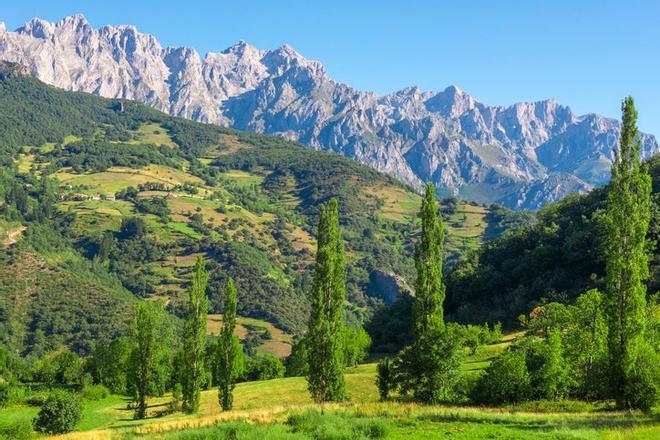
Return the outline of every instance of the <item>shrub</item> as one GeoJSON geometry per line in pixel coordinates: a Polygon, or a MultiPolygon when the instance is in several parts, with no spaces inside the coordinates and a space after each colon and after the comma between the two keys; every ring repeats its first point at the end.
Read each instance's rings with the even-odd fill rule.
{"type": "Polygon", "coordinates": [[[64,350],[55,356],[54,361],[57,366],[55,378],[56,383],[66,385],[79,384],[82,373],[82,369],[80,359],[77,354],[68,350],[64,350]]]}
{"type": "Polygon", "coordinates": [[[30,406],[37,407],[39,407],[43,405],[47,399],[49,394],[46,392],[41,391],[33,394],[28,395],[25,400],[25,403],[30,406]]]}
{"type": "Polygon", "coordinates": [[[247,380],[268,380],[283,377],[285,372],[285,368],[284,365],[280,359],[270,354],[259,356],[252,358],[246,358],[244,375],[247,380]]]}
{"type": "Polygon", "coordinates": [[[558,400],[536,400],[514,404],[507,406],[506,409],[510,411],[515,411],[543,413],[555,413],[559,412],[570,413],[580,413],[593,412],[602,408],[605,403],[600,403],[599,405],[579,400],[570,400],[560,399],[558,400]]]}
{"type": "Polygon", "coordinates": [[[640,348],[633,366],[629,381],[627,382],[625,395],[630,397],[628,404],[633,408],[641,409],[643,411],[648,412],[660,401],[660,357],[649,344],[643,343],[640,348]]]}
{"type": "Polygon", "coordinates": [[[6,406],[10,403],[11,391],[11,385],[5,382],[0,382],[0,408],[6,406]]]}
{"type": "Polygon", "coordinates": [[[466,403],[470,401],[471,396],[473,396],[478,383],[480,378],[479,374],[475,372],[464,372],[460,374],[460,375],[455,387],[455,403],[466,403]]]}
{"type": "Polygon", "coordinates": [[[392,380],[392,376],[391,365],[389,358],[384,358],[377,364],[377,378],[376,382],[378,387],[380,399],[381,401],[385,401],[389,396],[390,389],[392,380]]]}
{"type": "Polygon", "coordinates": [[[460,368],[463,352],[461,347],[462,339],[456,326],[447,326],[444,330],[432,335],[426,335],[414,344],[407,347],[399,354],[394,365],[396,386],[402,394],[412,393],[416,401],[427,403],[437,403],[454,399],[457,391],[456,387],[460,377],[460,368]]]}
{"type": "Polygon", "coordinates": [[[72,431],[81,417],[82,409],[81,401],[77,395],[67,392],[59,391],[48,397],[34,421],[35,430],[50,434],[58,434],[72,431]]]}
{"type": "Polygon", "coordinates": [[[479,380],[474,390],[472,398],[476,403],[487,404],[496,404],[520,402],[529,399],[531,391],[530,382],[530,376],[527,368],[524,351],[508,349],[488,366],[486,370],[479,380]]]}
{"type": "Polygon", "coordinates": [[[478,347],[484,344],[489,336],[489,331],[487,325],[484,327],[486,328],[475,325],[469,324],[462,329],[464,345],[470,349],[472,355],[476,354],[478,347]]]}
{"type": "Polygon", "coordinates": [[[110,394],[108,388],[101,384],[95,385],[88,385],[84,386],[81,392],[83,398],[87,400],[96,401],[101,400],[107,398],[110,394]]]}

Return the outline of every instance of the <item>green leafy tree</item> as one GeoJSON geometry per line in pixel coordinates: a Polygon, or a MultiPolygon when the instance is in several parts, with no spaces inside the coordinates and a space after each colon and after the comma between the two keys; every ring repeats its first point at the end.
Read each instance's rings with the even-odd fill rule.
{"type": "Polygon", "coordinates": [[[585,399],[603,399],[607,397],[607,377],[606,373],[607,359],[607,324],[603,309],[603,295],[596,289],[592,289],[578,296],[575,304],[572,308],[572,322],[563,332],[563,339],[562,343],[565,347],[565,358],[572,368],[576,383],[576,396],[585,399]]]}
{"type": "Polygon", "coordinates": [[[339,210],[337,201],[333,198],[327,205],[321,207],[318,229],[316,262],[313,283],[310,295],[311,309],[307,338],[308,344],[308,365],[307,380],[309,390],[315,402],[341,401],[345,399],[344,361],[343,356],[342,332],[344,327],[343,314],[346,291],[346,276],[344,246],[339,225],[339,210]]]}
{"type": "Polygon", "coordinates": [[[171,329],[166,324],[166,320],[162,302],[139,301],[135,304],[131,333],[133,347],[128,369],[128,383],[135,402],[135,419],[142,419],[146,417],[147,407],[147,397],[155,395],[163,395],[169,376],[171,333],[171,329]]]}
{"type": "Polygon", "coordinates": [[[182,409],[187,413],[194,413],[198,411],[200,402],[201,388],[205,375],[204,363],[208,306],[208,300],[206,294],[206,287],[208,280],[208,276],[203,258],[198,256],[192,281],[189,291],[189,298],[185,315],[183,346],[182,396],[182,409]]]}
{"type": "Polygon", "coordinates": [[[242,351],[240,343],[234,333],[236,322],[237,292],[232,279],[228,279],[224,299],[224,306],[221,332],[218,343],[218,370],[217,377],[219,396],[219,402],[224,410],[230,410],[233,405],[233,392],[237,379],[242,372],[242,361],[242,351]]]}
{"type": "Polygon", "coordinates": [[[629,96],[622,103],[622,123],[619,148],[615,155],[605,217],[606,233],[606,292],[605,303],[609,330],[608,341],[610,372],[610,387],[618,405],[624,407],[635,407],[639,387],[633,381],[638,354],[643,351],[645,322],[646,288],[644,282],[649,275],[646,236],[650,223],[651,180],[646,169],[642,167],[640,159],[641,143],[636,123],[637,115],[633,99],[629,96]]]}
{"type": "Polygon", "coordinates": [[[371,345],[371,340],[367,332],[362,328],[350,328],[345,326],[342,331],[343,341],[343,353],[344,365],[347,367],[352,367],[356,366],[365,359],[369,348],[371,345]]]}
{"type": "Polygon", "coordinates": [[[435,188],[432,183],[427,183],[420,214],[422,223],[421,242],[416,248],[415,255],[415,265],[417,276],[415,284],[415,300],[413,307],[414,334],[417,340],[424,339],[428,336],[433,336],[444,329],[444,314],[443,305],[445,298],[445,287],[442,280],[442,269],[444,238],[444,228],[442,217],[437,215],[437,203],[435,199],[435,188]]]}
{"type": "Polygon", "coordinates": [[[247,380],[255,381],[258,380],[269,380],[283,377],[285,373],[285,367],[282,361],[278,358],[271,354],[265,354],[250,358],[246,358],[246,362],[245,375],[247,380]]]}
{"type": "Polygon", "coordinates": [[[568,392],[570,384],[569,369],[562,352],[562,342],[560,333],[558,329],[551,329],[543,342],[541,363],[538,371],[534,372],[533,382],[534,386],[534,391],[538,397],[545,399],[550,399],[565,398],[568,392]]]}
{"type": "Polygon", "coordinates": [[[479,347],[484,343],[488,336],[489,331],[487,325],[485,327],[469,324],[463,329],[464,345],[470,349],[472,355],[475,355],[479,347]]]}
{"type": "Polygon", "coordinates": [[[82,374],[82,368],[80,360],[77,354],[65,349],[54,358],[54,362],[57,367],[55,378],[55,382],[59,384],[68,385],[79,384],[82,374]]]}
{"type": "Polygon", "coordinates": [[[412,345],[403,350],[397,360],[397,384],[405,394],[411,390],[416,400],[428,403],[434,403],[451,398],[458,380],[461,354],[460,338],[455,329],[449,330],[445,327],[443,307],[445,296],[445,287],[442,281],[442,270],[444,231],[442,219],[438,214],[434,185],[429,183],[422,201],[421,214],[422,231],[420,244],[416,247],[415,260],[417,275],[415,286],[415,297],[412,309],[414,341],[412,345]]]}
{"type": "Polygon", "coordinates": [[[127,390],[127,372],[131,354],[131,341],[126,337],[122,337],[114,340],[109,344],[98,344],[92,355],[86,362],[86,367],[96,382],[104,385],[114,393],[125,393],[127,390]]]}

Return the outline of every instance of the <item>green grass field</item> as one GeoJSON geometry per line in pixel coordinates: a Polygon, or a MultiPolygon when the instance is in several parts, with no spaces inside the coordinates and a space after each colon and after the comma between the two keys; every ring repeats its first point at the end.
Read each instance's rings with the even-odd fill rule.
{"type": "MultiPolygon", "coordinates": [[[[116,439],[127,438],[204,439],[227,438],[250,439],[365,439],[376,438],[399,439],[435,439],[440,438],[463,439],[651,439],[660,438],[660,412],[644,415],[640,413],[612,411],[606,406],[575,402],[534,402],[499,408],[483,408],[455,405],[422,406],[398,399],[388,402],[379,402],[375,382],[376,364],[370,363],[346,370],[346,379],[349,401],[339,404],[315,405],[308,396],[305,378],[295,377],[237,384],[233,411],[223,412],[219,407],[216,389],[203,391],[200,412],[196,415],[174,414],[160,415],[170,400],[169,395],[149,400],[148,419],[132,420],[132,410],[127,408],[128,398],[121,396],[109,396],[101,401],[86,401],[82,419],[77,426],[78,431],[59,438],[84,439],[116,439]]],[[[475,356],[467,355],[462,370],[477,373],[507,346],[507,342],[479,348],[475,356]]],[[[0,410],[0,425],[33,419],[37,412],[36,407],[16,406],[0,410]]],[[[243,323],[254,324],[251,319],[243,323]]]]}
{"type": "Polygon", "coordinates": [[[155,123],[151,123],[147,124],[142,124],[139,128],[133,132],[137,139],[129,143],[142,144],[147,144],[162,145],[173,148],[177,147],[176,143],[171,138],[166,129],[155,123]]]}

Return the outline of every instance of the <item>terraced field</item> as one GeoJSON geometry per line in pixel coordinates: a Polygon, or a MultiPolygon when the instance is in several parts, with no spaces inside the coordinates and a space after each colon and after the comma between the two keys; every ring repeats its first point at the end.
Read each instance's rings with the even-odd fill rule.
{"type": "MultiPolygon", "coordinates": [[[[291,353],[291,347],[293,340],[292,336],[279,329],[269,322],[252,318],[238,317],[235,333],[242,341],[251,335],[263,335],[266,331],[269,336],[262,344],[257,347],[257,352],[262,353],[268,353],[283,359],[291,353]]],[[[207,325],[207,334],[212,335],[219,335],[221,328],[222,318],[222,314],[212,314],[208,316],[207,325]]]]}

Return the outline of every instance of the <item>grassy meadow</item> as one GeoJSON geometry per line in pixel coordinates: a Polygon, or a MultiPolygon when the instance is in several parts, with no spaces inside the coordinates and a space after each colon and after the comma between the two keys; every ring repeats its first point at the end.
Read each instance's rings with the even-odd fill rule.
{"type": "MultiPolygon", "coordinates": [[[[200,411],[197,415],[167,414],[167,406],[171,399],[170,395],[150,399],[147,420],[133,420],[128,397],[112,395],[101,400],[85,402],[83,416],[74,432],[54,438],[67,439],[366,439],[434,439],[441,438],[464,439],[649,439],[660,438],[660,413],[645,414],[610,410],[610,405],[568,401],[532,402],[495,408],[449,405],[424,406],[408,402],[404,397],[396,396],[390,402],[379,402],[376,384],[376,363],[367,363],[346,370],[346,380],[349,400],[344,403],[319,406],[310,400],[304,377],[295,377],[240,383],[235,390],[234,410],[224,413],[219,406],[215,389],[203,391],[200,411]]],[[[466,353],[462,368],[466,372],[478,374],[507,346],[512,336],[500,343],[481,347],[474,356],[466,353]]],[[[36,407],[17,406],[0,410],[0,425],[21,421],[26,424],[39,412],[36,407]]],[[[237,333],[242,334],[244,325],[264,325],[242,318],[237,333]]],[[[219,316],[211,316],[210,331],[218,324],[219,316]]]]}

